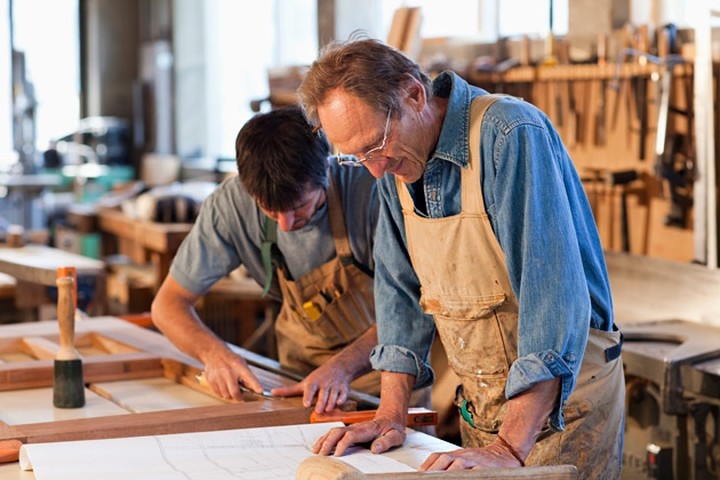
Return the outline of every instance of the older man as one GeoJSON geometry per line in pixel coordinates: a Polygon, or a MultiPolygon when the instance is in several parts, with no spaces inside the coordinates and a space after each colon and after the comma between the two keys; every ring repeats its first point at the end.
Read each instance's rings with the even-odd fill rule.
{"type": "Polygon", "coordinates": [[[624,390],[619,333],[614,327],[611,296],[602,248],[584,190],[561,139],[545,115],[528,103],[509,97],[489,95],[448,71],[431,81],[416,63],[379,41],[357,38],[328,45],[307,73],[298,93],[309,121],[323,128],[329,139],[340,151],[356,156],[353,165],[366,167],[379,180],[380,214],[377,236],[375,290],[379,344],[370,356],[374,368],[382,372],[381,404],[374,421],[331,430],[314,445],[317,453],[342,455],[351,444],[369,442],[374,453],[402,444],[406,436],[402,420],[410,392],[433,381],[427,357],[437,327],[451,364],[461,380],[456,399],[462,418],[463,449],[429,456],[421,469],[458,469],[570,463],[577,465],[583,478],[619,479],[623,432],[624,390]]]}

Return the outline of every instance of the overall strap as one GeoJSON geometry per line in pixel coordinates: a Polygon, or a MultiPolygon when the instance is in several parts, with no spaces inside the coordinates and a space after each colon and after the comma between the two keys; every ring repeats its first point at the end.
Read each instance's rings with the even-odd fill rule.
{"type": "Polygon", "coordinates": [[[327,197],[327,203],[330,229],[335,245],[336,255],[340,260],[341,264],[345,266],[353,264],[368,276],[373,277],[375,273],[367,266],[362,264],[353,256],[350,245],[348,233],[343,212],[343,205],[337,188],[334,179],[330,175],[328,184],[327,197]]]}
{"type": "Polygon", "coordinates": [[[329,176],[327,195],[327,203],[330,229],[334,240],[335,245],[336,255],[343,260],[346,258],[352,258],[352,256],[345,222],[342,205],[333,177],[329,176]]]}
{"type": "Polygon", "coordinates": [[[262,293],[262,297],[266,296],[270,289],[272,282],[275,269],[285,267],[284,257],[277,246],[277,222],[264,215],[264,240],[261,247],[262,260],[265,271],[265,284],[262,293]]]}
{"type": "Polygon", "coordinates": [[[462,179],[463,188],[461,189],[462,201],[461,205],[464,212],[479,213],[485,213],[485,208],[481,185],[482,184],[481,147],[481,130],[483,118],[486,110],[503,95],[489,94],[475,97],[471,103],[470,116],[469,139],[469,154],[467,167],[462,172],[462,179]]]}

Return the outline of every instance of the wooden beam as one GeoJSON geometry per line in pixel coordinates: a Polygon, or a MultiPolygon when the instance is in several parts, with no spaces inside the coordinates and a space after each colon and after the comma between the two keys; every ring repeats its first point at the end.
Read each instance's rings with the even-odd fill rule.
{"type": "Polygon", "coordinates": [[[25,443],[35,443],[127,437],[248,428],[308,423],[311,409],[298,406],[298,402],[266,400],[224,405],[122,415],[28,424],[16,426],[0,425],[0,440],[19,440],[25,443]]]}

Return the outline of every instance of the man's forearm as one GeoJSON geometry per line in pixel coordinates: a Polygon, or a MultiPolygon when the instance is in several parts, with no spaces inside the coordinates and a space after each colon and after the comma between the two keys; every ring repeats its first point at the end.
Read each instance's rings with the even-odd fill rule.
{"type": "Polygon", "coordinates": [[[386,418],[398,423],[405,424],[410,397],[415,380],[415,376],[402,373],[383,371],[381,374],[381,388],[380,403],[376,417],[386,418]]]}
{"type": "Polygon", "coordinates": [[[524,460],[528,456],[548,418],[559,400],[560,381],[558,378],[539,383],[509,400],[506,413],[499,434],[524,460]]]}
{"type": "Polygon", "coordinates": [[[203,323],[192,306],[188,306],[183,300],[177,299],[173,302],[167,301],[157,301],[153,303],[152,314],[154,324],[176,347],[185,353],[205,363],[203,356],[214,348],[225,347],[223,342],[203,323]]]}
{"type": "Polygon", "coordinates": [[[352,378],[354,379],[371,371],[372,369],[369,358],[371,351],[377,343],[377,329],[375,324],[365,332],[344,348],[333,357],[331,361],[348,374],[352,378]]]}

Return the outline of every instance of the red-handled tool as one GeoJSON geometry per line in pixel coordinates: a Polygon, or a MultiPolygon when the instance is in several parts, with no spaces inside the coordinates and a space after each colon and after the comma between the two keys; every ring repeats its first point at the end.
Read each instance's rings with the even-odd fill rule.
{"type": "MultiPolygon", "coordinates": [[[[377,410],[344,411],[336,409],[330,412],[319,414],[313,410],[310,416],[310,423],[342,422],[347,425],[371,420],[375,417],[377,410]]],[[[408,408],[407,421],[407,426],[410,427],[436,425],[438,419],[436,411],[418,407],[408,408]]]]}
{"type": "Polygon", "coordinates": [[[5,440],[0,442],[0,463],[8,463],[18,461],[19,457],[19,453],[22,443],[18,440],[5,440]]]}

